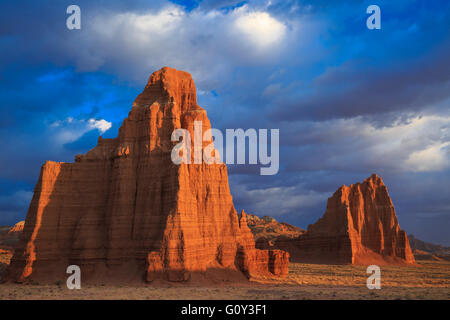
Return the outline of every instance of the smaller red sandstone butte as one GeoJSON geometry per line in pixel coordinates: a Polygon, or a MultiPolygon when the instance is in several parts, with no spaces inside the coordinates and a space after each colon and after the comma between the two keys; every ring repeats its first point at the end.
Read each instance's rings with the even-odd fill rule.
{"type": "Polygon", "coordinates": [[[387,189],[379,175],[374,174],[363,182],[341,187],[328,200],[326,212],[317,222],[309,226],[307,232],[296,239],[290,240],[284,239],[276,242],[276,247],[289,251],[293,261],[310,263],[367,265],[371,264],[382,265],[390,264],[397,265],[415,265],[415,260],[405,231],[400,228],[395,210],[387,189]]]}

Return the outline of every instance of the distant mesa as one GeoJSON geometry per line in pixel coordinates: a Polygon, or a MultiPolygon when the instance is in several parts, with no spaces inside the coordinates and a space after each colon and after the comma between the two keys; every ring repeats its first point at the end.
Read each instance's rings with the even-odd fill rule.
{"type": "Polygon", "coordinates": [[[306,232],[302,229],[284,222],[279,222],[273,218],[268,216],[259,217],[255,215],[249,214],[247,216],[248,225],[255,237],[256,246],[261,249],[270,249],[274,247],[276,241],[283,239],[287,240],[296,238],[306,232]]]}
{"type": "Polygon", "coordinates": [[[447,247],[430,243],[420,240],[411,235],[407,238],[409,238],[410,244],[413,251],[414,256],[416,260],[423,260],[444,261],[442,260],[450,261],[450,247],[447,247]]]}
{"type": "Polygon", "coordinates": [[[6,226],[4,227],[0,226],[0,249],[12,251],[14,248],[18,243],[22,234],[23,229],[25,222],[26,221],[21,221],[17,223],[12,227],[8,227],[6,226]]]}
{"type": "Polygon", "coordinates": [[[76,156],[74,163],[47,162],[43,165],[26,218],[22,238],[3,279],[21,282],[33,280],[47,282],[66,279],[66,267],[73,264],[80,266],[84,281],[153,281],[157,280],[184,281],[202,279],[224,281],[262,276],[284,276],[288,270],[289,253],[279,250],[260,250],[255,248],[255,240],[248,226],[245,211],[239,215],[235,210],[229,188],[226,164],[187,164],[175,165],[171,160],[171,152],[175,143],[171,141],[171,133],[178,128],[188,129],[192,136],[194,121],[202,121],[205,131],[210,128],[210,122],[204,109],[197,105],[196,87],[189,73],[165,67],[151,75],[144,90],[135,100],[132,108],[119,130],[119,136],[114,139],[99,139],[97,146],[85,154],[76,156]]]}
{"type": "Polygon", "coordinates": [[[14,238],[20,238],[21,235],[25,224],[25,221],[21,221],[17,223],[8,231],[8,236],[14,238]]]}
{"type": "Polygon", "coordinates": [[[6,226],[0,226],[0,277],[9,264],[13,254],[15,248],[19,242],[22,232],[24,224],[23,220],[12,227],[6,226]]]}
{"type": "Polygon", "coordinates": [[[415,261],[406,232],[400,229],[395,210],[387,189],[379,175],[374,174],[363,182],[347,186],[343,185],[328,200],[326,212],[317,222],[309,226],[305,233],[295,238],[279,237],[272,241],[272,246],[263,245],[258,241],[258,245],[265,248],[276,248],[285,250],[290,253],[292,261],[308,263],[368,265],[372,264],[383,265],[389,264],[396,265],[414,265],[415,261]]]}

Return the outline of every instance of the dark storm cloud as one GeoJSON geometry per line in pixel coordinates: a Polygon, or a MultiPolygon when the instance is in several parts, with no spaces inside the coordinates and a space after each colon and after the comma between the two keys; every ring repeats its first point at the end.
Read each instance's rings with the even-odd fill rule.
{"type": "Polygon", "coordinates": [[[12,225],[16,223],[20,219],[24,217],[26,213],[32,196],[33,186],[29,184],[23,182],[5,179],[0,178],[0,225],[12,225]]]}
{"type": "Polygon", "coordinates": [[[271,113],[276,119],[287,121],[294,121],[302,119],[323,120],[338,118],[352,118],[358,116],[367,116],[376,115],[375,119],[379,119],[380,114],[394,115],[404,112],[410,113],[424,110],[450,98],[450,42],[443,46],[439,46],[434,53],[425,58],[412,62],[387,70],[369,70],[361,63],[353,64],[349,63],[336,68],[332,68],[314,80],[311,86],[311,95],[292,98],[288,97],[277,102],[271,113]]]}

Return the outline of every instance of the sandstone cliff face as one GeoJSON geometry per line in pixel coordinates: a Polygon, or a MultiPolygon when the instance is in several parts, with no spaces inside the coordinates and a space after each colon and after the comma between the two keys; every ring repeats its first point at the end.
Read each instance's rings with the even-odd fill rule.
{"type": "Polygon", "coordinates": [[[128,116],[124,121],[116,139],[99,139],[97,146],[84,155],[77,155],[74,163],[47,162],[43,165],[27,215],[21,245],[15,253],[5,278],[20,281],[38,279],[51,281],[65,278],[67,265],[75,264],[81,267],[83,278],[96,280],[165,279],[173,281],[184,281],[195,275],[215,270],[248,275],[282,275],[287,273],[288,253],[279,250],[265,251],[255,249],[254,239],[247,226],[245,212],[240,219],[234,207],[228,184],[226,164],[187,164],[175,165],[171,160],[171,151],[176,142],[171,141],[172,132],[178,128],[185,128],[193,134],[193,121],[203,121],[203,131],[211,127],[205,110],[197,105],[195,84],[188,73],[169,68],[164,68],[152,74],[144,90],[136,99],[128,116]]]}
{"type": "Polygon", "coordinates": [[[285,240],[277,241],[276,246],[288,250],[295,261],[314,263],[347,264],[376,264],[380,265],[387,264],[414,264],[415,260],[410,247],[406,232],[400,229],[395,210],[385,185],[380,177],[374,174],[363,182],[339,188],[328,201],[325,215],[314,224],[309,226],[307,232],[293,241],[285,240]]]}

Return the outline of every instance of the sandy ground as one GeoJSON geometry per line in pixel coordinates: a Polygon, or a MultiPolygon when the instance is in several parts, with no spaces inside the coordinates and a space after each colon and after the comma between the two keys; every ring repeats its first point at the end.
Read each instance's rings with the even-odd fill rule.
{"type": "Polygon", "coordinates": [[[382,288],[378,290],[369,290],[366,286],[367,273],[365,267],[357,266],[327,265],[319,265],[292,263],[287,277],[283,279],[256,279],[250,282],[244,283],[223,285],[199,286],[189,283],[182,284],[166,283],[161,283],[156,286],[143,284],[135,286],[119,285],[85,285],[79,290],[68,290],[64,284],[43,285],[37,283],[25,285],[13,284],[0,284],[0,300],[9,299],[154,299],[229,299],[233,300],[260,299],[399,299],[450,299],[450,262],[432,261],[422,261],[419,267],[381,267],[381,282],[382,288]]]}

